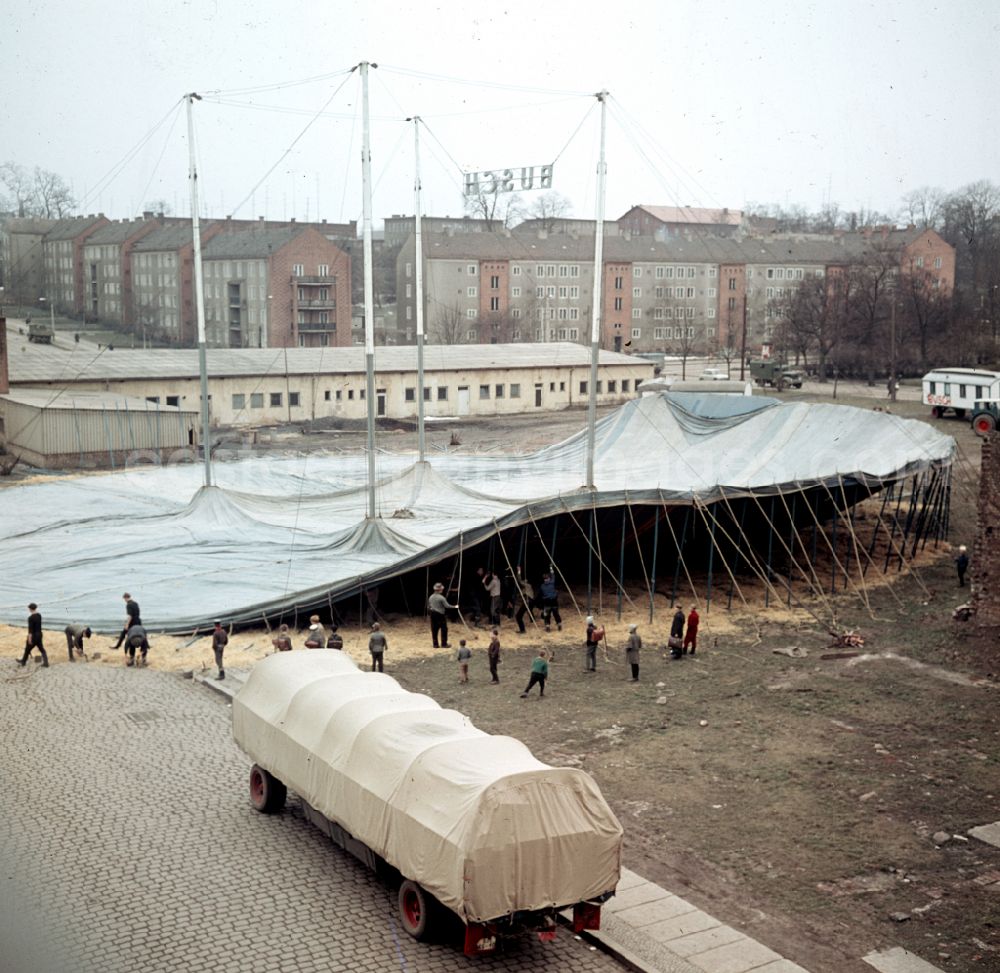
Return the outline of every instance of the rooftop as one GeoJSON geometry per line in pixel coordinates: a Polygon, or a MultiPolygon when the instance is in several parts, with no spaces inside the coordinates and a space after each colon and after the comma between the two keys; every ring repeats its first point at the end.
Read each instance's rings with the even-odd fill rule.
{"type": "Polygon", "coordinates": [[[152,412],[171,413],[187,412],[196,413],[197,409],[184,410],[174,406],[163,405],[144,399],[100,391],[57,390],[25,388],[18,388],[0,396],[2,400],[36,408],[43,411],[58,410],[85,410],[135,412],[152,412]]]}
{"type": "MultiPolygon", "coordinates": [[[[50,346],[15,341],[10,344],[10,383],[47,382],[69,387],[75,382],[136,379],[193,378],[199,375],[197,349],[121,349],[97,351],[92,344],[75,345],[67,351],[50,346]]],[[[209,379],[216,377],[321,374],[366,374],[365,348],[361,347],[281,348],[264,349],[208,349],[207,362],[209,379]]],[[[424,366],[427,372],[466,371],[497,368],[584,367],[590,364],[590,349],[579,344],[553,343],[477,345],[425,345],[424,366]]],[[[417,346],[378,346],[375,353],[376,372],[415,372],[417,365],[417,346]]],[[[649,371],[653,366],[647,359],[601,350],[599,361],[602,366],[629,366],[649,371]]]]}

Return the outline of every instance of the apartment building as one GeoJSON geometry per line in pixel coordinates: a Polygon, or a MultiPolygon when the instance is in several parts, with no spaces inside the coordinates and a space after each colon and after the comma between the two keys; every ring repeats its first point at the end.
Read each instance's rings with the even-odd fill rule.
{"type": "Polygon", "coordinates": [[[131,280],[132,274],[132,247],[163,224],[163,220],[145,212],[141,218],[111,222],[99,228],[86,239],[82,248],[85,289],[84,310],[85,318],[123,325],[132,324],[134,320],[131,280]]]}
{"type": "Polygon", "coordinates": [[[45,233],[42,242],[43,293],[37,296],[53,303],[57,312],[83,317],[85,304],[83,265],[83,247],[88,238],[109,222],[105,215],[94,215],[74,217],[59,221],[45,233]]]}
{"type": "Polygon", "coordinates": [[[0,270],[4,292],[4,301],[9,304],[33,305],[45,292],[42,255],[42,245],[45,234],[57,224],[58,220],[29,217],[9,217],[0,222],[0,270]]]}
{"type": "Polygon", "coordinates": [[[205,290],[206,339],[210,346],[239,348],[348,346],[351,342],[350,257],[318,231],[307,227],[290,226],[281,228],[268,227],[221,232],[214,236],[202,250],[205,290]]]}
{"type": "MultiPolygon", "coordinates": [[[[799,282],[878,257],[897,264],[899,272],[918,270],[929,275],[929,285],[950,290],[954,283],[954,251],[935,232],[910,229],[871,234],[849,234],[820,238],[723,238],[702,234],[678,237],[613,237],[605,240],[602,282],[601,346],[615,351],[685,353],[737,348],[741,346],[745,316],[748,349],[770,341],[780,320],[778,305],[799,282]]],[[[424,241],[424,316],[427,341],[447,344],[564,341],[589,343],[592,327],[594,238],[515,232],[428,236],[424,241]]],[[[410,328],[416,316],[413,239],[402,247],[397,263],[398,327],[410,328]]]]}

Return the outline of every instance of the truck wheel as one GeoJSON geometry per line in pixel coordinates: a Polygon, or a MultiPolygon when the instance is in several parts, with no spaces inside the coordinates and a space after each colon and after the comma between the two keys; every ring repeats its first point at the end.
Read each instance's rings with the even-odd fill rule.
{"type": "Polygon", "coordinates": [[[937,406],[933,406],[931,412],[931,416],[936,419],[941,418],[943,414],[943,409],[937,406]]]}
{"type": "Polygon", "coordinates": [[[420,942],[429,936],[430,898],[420,885],[410,880],[404,880],[400,886],[398,897],[398,904],[400,916],[404,930],[412,937],[420,942]]]}
{"type": "Polygon", "coordinates": [[[287,795],[287,789],[285,785],[264,769],[254,764],[250,772],[250,797],[253,807],[261,813],[270,814],[279,812],[284,806],[287,795]]]}
{"type": "Polygon", "coordinates": [[[986,413],[975,416],[972,422],[973,429],[977,435],[986,436],[996,430],[997,426],[996,419],[992,416],[986,413]]]}

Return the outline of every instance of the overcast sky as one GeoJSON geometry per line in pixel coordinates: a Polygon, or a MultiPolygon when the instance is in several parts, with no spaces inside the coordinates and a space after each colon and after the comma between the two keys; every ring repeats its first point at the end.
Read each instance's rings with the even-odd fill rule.
{"type": "Polygon", "coordinates": [[[346,73],[362,59],[380,65],[370,73],[375,217],[413,211],[413,114],[425,118],[420,151],[425,213],[456,216],[462,209],[460,171],[555,163],[554,189],[571,199],[573,216],[594,217],[599,121],[595,91],[609,91],[607,218],[618,218],[632,203],[741,207],[748,203],[868,208],[896,213],[902,194],[925,184],[951,190],[978,179],[999,180],[1000,5],[990,0],[810,2],[806,0],[632,0],[626,4],[509,0],[493,3],[284,0],[7,0],[0,41],[4,105],[0,159],[57,171],[70,182],[84,210],[118,218],[136,215],[149,200],[164,199],[176,214],[188,215],[186,126],[180,95],[191,90],[206,96],[194,110],[203,214],[344,220],[361,218],[359,75],[346,73]]]}

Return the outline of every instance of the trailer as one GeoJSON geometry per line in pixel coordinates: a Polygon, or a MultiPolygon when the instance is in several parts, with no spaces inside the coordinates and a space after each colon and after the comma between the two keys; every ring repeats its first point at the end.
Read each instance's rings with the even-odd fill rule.
{"type": "Polygon", "coordinates": [[[932,417],[941,418],[950,410],[960,419],[977,409],[979,403],[1000,402],[1000,372],[958,367],[947,367],[931,370],[922,377],[922,402],[931,406],[932,417]]]}
{"type": "Polygon", "coordinates": [[[572,907],[575,931],[599,928],[601,905],[614,894],[620,875],[622,828],[591,777],[579,769],[551,767],[537,760],[522,743],[510,737],[485,734],[457,711],[444,709],[428,696],[406,691],[388,674],[363,671],[345,653],[321,650],[273,654],[257,664],[232,705],[234,739],[254,763],[250,772],[250,802],[262,814],[281,811],[289,788],[298,795],[307,817],[339,845],[379,873],[397,877],[399,918],[408,935],[420,940],[440,933],[450,913],[463,923],[466,955],[492,952],[502,937],[534,929],[544,941],[554,939],[556,914],[572,907]]]}

